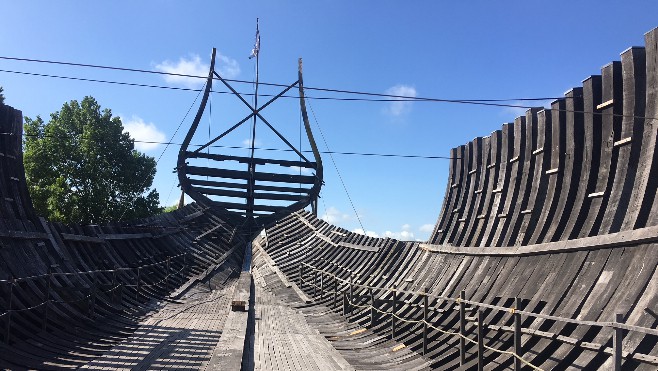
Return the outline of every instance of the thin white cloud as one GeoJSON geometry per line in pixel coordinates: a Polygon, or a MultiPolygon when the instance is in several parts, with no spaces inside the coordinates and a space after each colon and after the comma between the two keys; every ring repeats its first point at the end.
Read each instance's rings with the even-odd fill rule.
{"type": "Polygon", "coordinates": [[[332,206],[328,208],[327,208],[325,212],[321,217],[321,219],[331,224],[334,224],[338,222],[346,221],[351,219],[349,215],[344,213],[343,213],[336,208],[332,206]]]}
{"type": "Polygon", "coordinates": [[[412,233],[412,228],[410,224],[403,224],[400,232],[388,231],[388,230],[383,233],[383,236],[399,240],[407,241],[416,239],[415,238],[415,236],[413,232],[412,233]]]}
{"type": "Polygon", "coordinates": [[[312,174],[313,173],[312,169],[304,167],[294,166],[289,167],[297,173],[301,172],[301,174],[308,175],[312,174]]]}
{"type": "Polygon", "coordinates": [[[227,78],[234,78],[238,76],[241,71],[237,60],[225,56],[218,53],[216,56],[217,61],[216,62],[217,67],[216,69],[222,77],[227,78]]]}
{"type": "MultiPolygon", "coordinates": [[[[517,117],[521,116],[525,116],[525,111],[526,113],[527,108],[517,107],[505,107],[503,110],[503,114],[506,116],[512,116],[510,120],[508,121],[511,121],[517,117]]],[[[526,106],[528,102],[517,101],[513,101],[508,104],[515,106],[526,106]]]]}
{"type": "Polygon", "coordinates": [[[124,132],[128,132],[131,138],[135,140],[135,149],[139,151],[146,152],[153,150],[159,147],[160,143],[164,142],[166,138],[164,133],[157,128],[154,123],[148,123],[138,116],[133,115],[130,119],[122,118],[123,128],[124,126],[124,132]]]}
{"type": "MultiPolygon", "coordinates": [[[[166,60],[160,63],[155,66],[156,70],[168,73],[187,76],[168,75],[164,75],[164,80],[170,83],[182,85],[191,88],[195,88],[199,87],[204,83],[208,73],[209,65],[203,62],[200,56],[196,54],[190,54],[190,57],[181,57],[177,62],[173,62],[166,60]]],[[[237,61],[221,54],[217,53],[216,58],[216,65],[215,70],[225,78],[236,78],[240,73],[240,68],[237,61]]]]}
{"type": "Polygon", "coordinates": [[[380,237],[376,232],[372,231],[365,231],[361,228],[357,228],[353,230],[352,231],[352,232],[372,237],[380,237]]]}
{"type": "MultiPolygon", "coordinates": [[[[250,148],[251,148],[251,139],[247,138],[242,141],[243,146],[250,148]]],[[[257,147],[261,147],[262,145],[262,141],[257,138],[256,138],[254,142],[254,146],[257,147]]]]}
{"type": "Polygon", "coordinates": [[[434,229],[434,225],[432,224],[424,224],[418,228],[420,232],[431,233],[434,229]]]}
{"type": "Polygon", "coordinates": [[[410,231],[406,230],[403,230],[399,232],[387,231],[386,230],[382,236],[404,241],[414,240],[415,238],[414,233],[410,231]]]}
{"type": "MultiPolygon", "coordinates": [[[[412,103],[411,101],[405,101],[404,98],[392,98],[397,100],[396,101],[390,102],[383,112],[393,117],[399,117],[410,112],[411,111],[412,103]]],[[[386,94],[398,96],[403,97],[408,97],[413,98],[417,96],[417,92],[415,88],[408,85],[399,84],[390,88],[385,91],[386,94]]]]}

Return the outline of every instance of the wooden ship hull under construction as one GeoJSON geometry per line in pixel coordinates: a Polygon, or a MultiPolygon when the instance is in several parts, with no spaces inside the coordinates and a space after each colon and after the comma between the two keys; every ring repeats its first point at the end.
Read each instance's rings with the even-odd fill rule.
{"type": "Polygon", "coordinates": [[[630,48],[621,54],[621,61],[611,63],[546,108],[535,108],[498,130],[452,150],[445,198],[433,233],[426,243],[367,237],[324,222],[308,212],[296,209],[273,221],[252,241],[224,211],[196,202],[173,212],[138,221],[100,226],[62,225],[35,215],[26,186],[21,151],[21,112],[0,105],[0,131],[15,134],[0,136],[0,256],[0,367],[10,369],[115,368],[274,369],[601,369],[656,370],[658,362],[658,28],[645,35],[646,46],[630,48]]]}

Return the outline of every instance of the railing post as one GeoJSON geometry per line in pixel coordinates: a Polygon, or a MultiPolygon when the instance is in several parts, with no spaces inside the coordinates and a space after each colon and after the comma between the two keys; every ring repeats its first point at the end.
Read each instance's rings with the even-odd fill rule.
{"type": "Polygon", "coordinates": [[[335,275],[333,276],[334,280],[334,288],[333,307],[336,308],[337,306],[338,288],[338,280],[336,276],[335,275]]]}
{"type": "Polygon", "coordinates": [[[15,280],[13,277],[10,282],[11,282],[9,290],[8,310],[7,313],[7,321],[6,328],[5,341],[8,345],[10,343],[11,329],[11,319],[13,307],[13,291],[15,280]]]}
{"type": "Polygon", "coordinates": [[[116,265],[112,273],[112,283],[111,302],[114,304],[116,304],[116,292],[118,289],[116,276],[117,272],[116,269],[116,265]]]}
{"type": "Polygon", "coordinates": [[[370,322],[371,328],[373,328],[375,324],[375,317],[376,313],[375,308],[375,301],[374,294],[372,288],[369,288],[369,294],[371,303],[370,314],[370,322]]]}
{"type": "Polygon", "coordinates": [[[423,355],[427,354],[428,342],[427,336],[428,334],[428,289],[424,287],[423,302],[423,355]]]}
{"type": "MultiPolygon", "coordinates": [[[[622,371],[623,342],[624,333],[623,335],[623,329],[618,327],[614,327],[613,330],[614,331],[613,340],[614,371],[622,371]]],[[[623,314],[617,313],[615,316],[615,323],[623,323],[623,314]]]]}
{"type": "Polygon", "coordinates": [[[45,302],[44,312],[44,316],[42,326],[42,330],[45,331],[47,330],[47,326],[49,311],[50,299],[50,295],[52,276],[52,267],[49,267],[48,272],[46,290],[44,304],[45,302]]]}
{"type": "Polygon", "coordinates": [[[395,341],[396,320],[395,316],[397,315],[397,291],[395,287],[393,287],[392,290],[393,295],[392,299],[391,318],[391,339],[395,341]]]}
{"type": "Polygon", "coordinates": [[[303,289],[304,287],[303,272],[303,266],[304,268],[303,262],[300,261],[299,268],[299,281],[300,289],[304,290],[303,289]]]}
{"type": "Polygon", "coordinates": [[[517,356],[519,356],[514,358],[514,371],[521,371],[521,362],[519,358],[517,358],[522,356],[522,343],[521,320],[521,316],[518,312],[521,308],[521,299],[517,297],[515,300],[514,326],[514,351],[517,356]]]}
{"type": "Polygon", "coordinates": [[[343,316],[347,316],[348,314],[348,303],[347,292],[344,291],[343,294],[343,316]]]}
{"type": "Polygon", "coordinates": [[[313,295],[317,300],[318,292],[318,270],[316,269],[314,269],[313,290],[313,295]]]}
{"type": "Polygon", "coordinates": [[[350,317],[352,315],[353,309],[352,303],[354,303],[354,291],[353,284],[354,278],[353,280],[353,275],[350,271],[350,277],[349,296],[349,301],[348,305],[349,313],[350,317]]]}
{"type": "MultiPolygon", "coordinates": [[[[168,255],[166,263],[166,292],[169,292],[170,290],[170,258],[168,255]]],[[[210,283],[210,280],[209,281],[210,283]]]]}
{"type": "Polygon", "coordinates": [[[188,265],[188,251],[185,251],[183,257],[183,266],[181,270],[182,279],[185,280],[190,271],[190,267],[188,265]]]}
{"type": "Polygon", "coordinates": [[[324,300],[324,271],[320,271],[320,300],[324,300]]]}
{"type": "Polygon", "coordinates": [[[136,284],[136,288],[135,299],[137,302],[139,299],[140,290],[141,278],[141,269],[139,266],[137,269],[137,276],[136,280],[137,280],[136,284]]]}
{"type": "Polygon", "coordinates": [[[477,330],[478,352],[478,371],[482,371],[484,366],[484,334],[483,315],[483,311],[479,308],[477,312],[477,330]]]}
{"type": "Polygon", "coordinates": [[[459,302],[459,331],[460,335],[459,342],[460,364],[463,367],[466,363],[465,338],[466,334],[465,325],[466,327],[465,304],[464,302],[465,298],[465,292],[463,289],[460,293],[459,302]]]}
{"type": "Polygon", "coordinates": [[[89,317],[93,317],[94,316],[95,306],[96,297],[97,281],[97,274],[92,272],[93,276],[91,291],[89,299],[88,312],[89,317]]]}

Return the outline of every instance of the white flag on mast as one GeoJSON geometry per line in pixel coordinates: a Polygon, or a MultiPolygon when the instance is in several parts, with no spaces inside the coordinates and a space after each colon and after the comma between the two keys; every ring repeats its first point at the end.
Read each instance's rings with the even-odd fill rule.
{"type": "Polygon", "coordinates": [[[257,27],[255,41],[254,48],[253,48],[249,57],[249,59],[251,59],[258,56],[258,55],[260,48],[260,37],[258,23],[258,18],[257,20],[257,27]]]}

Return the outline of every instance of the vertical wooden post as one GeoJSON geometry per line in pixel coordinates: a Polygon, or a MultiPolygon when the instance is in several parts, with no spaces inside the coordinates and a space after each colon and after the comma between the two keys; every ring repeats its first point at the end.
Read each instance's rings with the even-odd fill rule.
{"type": "Polygon", "coordinates": [[[182,267],[181,274],[183,279],[186,279],[190,272],[191,271],[188,262],[188,253],[189,252],[185,251],[183,257],[183,269],[182,267]]]}
{"type": "Polygon", "coordinates": [[[461,290],[459,299],[459,332],[461,336],[459,340],[460,366],[465,366],[466,362],[465,340],[463,336],[466,336],[466,332],[465,327],[466,326],[465,305],[464,301],[465,299],[465,291],[461,290]]]}
{"type": "Polygon", "coordinates": [[[428,334],[428,309],[429,311],[428,304],[428,289],[424,287],[423,304],[423,355],[427,354],[428,342],[427,336],[428,334]]]}
{"type": "Polygon", "coordinates": [[[347,292],[344,291],[343,294],[343,316],[347,316],[348,314],[348,305],[347,292]]]}
{"type": "Polygon", "coordinates": [[[116,304],[116,292],[118,289],[116,275],[117,273],[116,266],[112,272],[112,285],[111,298],[111,302],[114,304],[116,304]]]}
{"type": "MultiPolygon", "coordinates": [[[[166,262],[166,292],[168,293],[170,290],[170,258],[168,255],[166,262]]],[[[209,281],[210,283],[210,280],[209,281]]]]}
{"type": "Polygon", "coordinates": [[[136,288],[135,299],[137,302],[139,299],[140,290],[141,278],[141,267],[138,267],[137,270],[137,276],[136,280],[137,280],[136,284],[136,288]]]}
{"type": "Polygon", "coordinates": [[[299,281],[300,289],[302,289],[302,291],[304,287],[303,272],[303,262],[300,261],[299,268],[299,281]]]}
{"type": "Polygon", "coordinates": [[[395,287],[393,287],[392,290],[393,295],[392,299],[391,318],[391,340],[395,340],[396,321],[397,309],[397,291],[395,287]]]}
{"type": "MultiPolygon", "coordinates": [[[[623,342],[624,333],[623,335],[623,329],[618,327],[614,327],[613,330],[614,331],[613,338],[613,352],[614,362],[613,371],[622,371],[623,342]]],[[[623,314],[617,313],[615,316],[615,323],[623,323],[623,314]]]]}
{"type": "Polygon", "coordinates": [[[320,300],[324,300],[324,271],[320,271],[320,300]]]}
{"type": "Polygon", "coordinates": [[[95,308],[96,297],[97,283],[97,274],[92,272],[93,276],[91,291],[89,299],[89,314],[88,312],[89,317],[93,317],[94,316],[95,308]]]}
{"type": "Polygon", "coordinates": [[[375,306],[375,301],[374,294],[372,288],[369,288],[369,293],[371,305],[370,312],[370,324],[371,328],[373,328],[375,324],[375,317],[376,313],[375,306]]]}
{"type": "Polygon", "coordinates": [[[338,280],[336,276],[335,275],[333,276],[334,280],[334,290],[333,307],[336,308],[337,306],[338,288],[338,280]]]}
{"type": "Polygon", "coordinates": [[[313,289],[313,295],[317,300],[318,292],[318,273],[317,269],[314,270],[313,289]]]}
{"type": "MultiPolygon", "coordinates": [[[[522,343],[521,320],[521,316],[518,312],[521,308],[521,298],[515,298],[515,303],[514,324],[514,352],[520,357],[522,357],[522,343]]],[[[514,371],[520,371],[522,366],[519,358],[515,357],[514,360],[514,371]]]]}
{"type": "Polygon", "coordinates": [[[44,316],[42,326],[42,330],[45,331],[47,330],[48,317],[49,313],[50,297],[51,284],[52,278],[52,269],[53,268],[49,267],[48,272],[46,288],[44,304],[45,305],[44,310],[44,316]]]}
{"type": "Polygon", "coordinates": [[[6,332],[5,337],[5,341],[8,345],[10,343],[11,329],[11,319],[13,307],[13,290],[15,281],[16,280],[12,278],[10,282],[8,306],[7,317],[6,332]]]}
{"type": "Polygon", "coordinates": [[[352,312],[354,308],[352,305],[353,302],[354,304],[354,276],[351,271],[350,274],[350,291],[349,304],[348,302],[350,313],[350,317],[352,314],[352,312]]]}
{"type": "Polygon", "coordinates": [[[483,311],[479,308],[477,312],[477,330],[478,352],[478,371],[482,371],[484,366],[484,332],[483,315],[483,311]]]}

